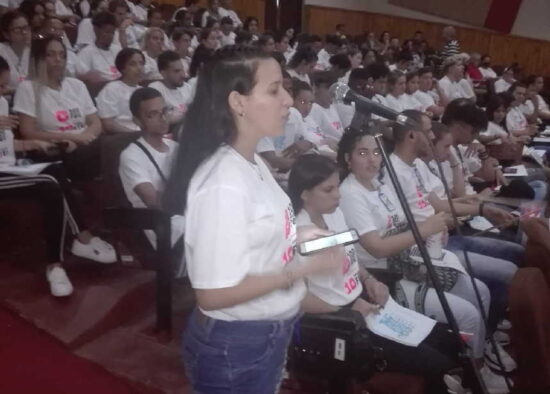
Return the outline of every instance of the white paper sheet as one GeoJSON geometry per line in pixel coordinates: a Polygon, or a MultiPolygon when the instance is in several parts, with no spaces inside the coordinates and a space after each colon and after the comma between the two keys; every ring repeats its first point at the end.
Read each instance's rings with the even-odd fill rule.
{"type": "Polygon", "coordinates": [[[378,314],[371,313],[365,318],[367,326],[372,332],[387,339],[400,343],[404,345],[416,347],[429,335],[436,323],[436,321],[414,311],[403,307],[397,303],[390,297],[385,305],[378,314]]]}
{"type": "Polygon", "coordinates": [[[0,172],[5,173],[16,175],[27,176],[33,176],[38,174],[42,172],[45,168],[54,163],[37,163],[21,166],[0,166],[0,172]]]}
{"type": "Polygon", "coordinates": [[[503,174],[506,177],[520,177],[527,176],[528,174],[526,169],[524,165],[518,165],[516,166],[506,167],[505,171],[506,170],[511,169],[516,169],[516,172],[514,173],[508,173],[504,171],[503,174]]]}
{"type": "MultiPolygon", "coordinates": [[[[474,216],[468,223],[471,228],[478,231],[483,231],[487,230],[492,227],[494,227],[492,223],[490,222],[485,218],[481,216],[474,216]]],[[[499,229],[494,228],[490,230],[488,232],[499,233],[499,229]]]]}

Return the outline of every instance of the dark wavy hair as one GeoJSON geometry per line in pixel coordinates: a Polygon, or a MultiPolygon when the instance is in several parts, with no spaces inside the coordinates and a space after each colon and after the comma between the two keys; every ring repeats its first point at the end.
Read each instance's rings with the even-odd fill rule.
{"type": "Polygon", "coordinates": [[[129,61],[134,55],[139,54],[142,58],[145,63],[145,57],[142,51],[134,48],[124,48],[118,53],[115,59],[115,66],[122,75],[126,66],[129,61]]]}
{"type": "Polygon", "coordinates": [[[303,201],[301,196],[304,191],[312,189],[329,178],[331,176],[338,171],[338,167],[334,161],[324,156],[313,154],[307,154],[299,157],[293,165],[290,171],[288,182],[288,194],[292,203],[296,215],[303,209],[303,201]]]}
{"type": "Polygon", "coordinates": [[[263,60],[272,59],[270,55],[252,47],[244,46],[227,46],[217,51],[213,57],[200,69],[194,101],[191,104],[187,113],[180,138],[177,158],[164,197],[164,208],[168,211],[175,214],[182,214],[185,210],[187,199],[187,192],[192,177],[201,163],[215,153],[218,148],[225,144],[231,143],[236,138],[237,130],[233,115],[228,102],[228,97],[232,90],[244,95],[250,94],[256,83],[256,74],[259,62],[263,60]]]}

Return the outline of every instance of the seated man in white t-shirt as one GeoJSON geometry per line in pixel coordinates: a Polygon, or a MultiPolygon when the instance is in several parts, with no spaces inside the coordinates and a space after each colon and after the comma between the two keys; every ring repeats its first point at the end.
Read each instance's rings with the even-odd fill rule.
{"type": "Polygon", "coordinates": [[[193,98],[191,86],[185,82],[185,70],[179,54],[173,51],[165,51],[158,56],[157,62],[159,71],[164,79],[158,81],[152,82],[149,86],[159,91],[164,99],[167,107],[167,117],[170,124],[174,124],[180,122],[183,118],[186,111],[193,98]]]}
{"type": "Polygon", "coordinates": [[[234,31],[234,22],[230,17],[226,16],[221,19],[220,24],[220,41],[221,47],[227,46],[235,44],[236,35],[234,31]]]}
{"type": "Polygon", "coordinates": [[[120,77],[120,73],[115,64],[115,58],[121,48],[113,43],[113,40],[116,27],[116,18],[110,13],[106,12],[102,12],[95,15],[92,20],[96,37],[95,43],[90,44],[80,51],[78,55],[77,73],[79,78],[88,84],[95,85],[108,81],[116,80],[120,77]]]}
{"type": "MultiPolygon", "coordinates": [[[[172,140],[164,138],[169,129],[169,124],[165,115],[165,103],[161,95],[157,90],[148,87],[136,90],[131,96],[129,105],[134,118],[134,122],[140,126],[141,138],[129,145],[122,153],[120,157],[119,174],[126,196],[134,208],[160,208],[162,193],[166,185],[177,149],[178,144],[172,140]]],[[[146,235],[154,246],[155,240],[153,232],[147,231],[146,235]]]]}
{"type": "Polygon", "coordinates": [[[539,94],[544,88],[544,80],[543,76],[531,75],[524,81],[527,89],[527,100],[521,108],[523,113],[527,116],[528,120],[532,122],[539,121],[546,121],[550,120],[550,110],[544,98],[539,94]]]}
{"type": "Polygon", "coordinates": [[[419,80],[418,89],[413,95],[426,109],[437,117],[441,116],[444,110],[444,106],[443,103],[436,102],[434,97],[435,95],[431,93],[434,88],[433,77],[433,70],[429,67],[423,67],[418,72],[419,80]]]}
{"type": "Polygon", "coordinates": [[[331,72],[318,72],[312,75],[314,92],[315,103],[313,103],[310,115],[317,124],[326,137],[337,142],[340,140],[344,131],[341,120],[335,106],[332,102],[332,98],[329,89],[336,80],[331,72]]]}
{"type": "Polygon", "coordinates": [[[444,68],[445,76],[438,81],[438,85],[440,89],[440,94],[444,96],[444,101],[449,102],[458,98],[466,98],[475,101],[476,97],[472,87],[469,84],[464,78],[464,67],[462,59],[458,57],[450,57],[445,61],[444,68]]]}

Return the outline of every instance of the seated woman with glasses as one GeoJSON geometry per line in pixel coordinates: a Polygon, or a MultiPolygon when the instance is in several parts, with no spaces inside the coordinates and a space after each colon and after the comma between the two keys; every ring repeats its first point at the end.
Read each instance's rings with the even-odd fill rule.
{"type": "Polygon", "coordinates": [[[16,11],[9,11],[0,18],[0,28],[5,42],[0,43],[0,56],[4,58],[8,63],[10,68],[10,77],[9,86],[10,90],[14,90],[20,82],[26,79],[29,71],[30,41],[31,43],[31,29],[26,16],[16,11]]]}

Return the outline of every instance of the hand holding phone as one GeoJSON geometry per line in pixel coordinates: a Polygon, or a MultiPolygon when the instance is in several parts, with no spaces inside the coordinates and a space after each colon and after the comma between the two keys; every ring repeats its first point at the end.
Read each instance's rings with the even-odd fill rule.
{"type": "Polygon", "coordinates": [[[299,246],[299,254],[306,256],[335,246],[352,244],[353,243],[358,242],[359,238],[357,231],[354,229],[352,229],[347,231],[323,237],[300,243],[299,246]]]}

